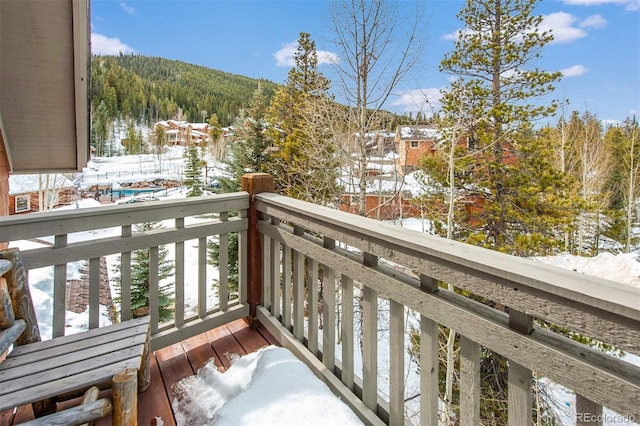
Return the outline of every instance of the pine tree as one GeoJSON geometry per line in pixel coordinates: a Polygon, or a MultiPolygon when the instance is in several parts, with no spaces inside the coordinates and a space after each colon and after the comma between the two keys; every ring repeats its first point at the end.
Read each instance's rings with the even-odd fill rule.
{"type": "Polygon", "coordinates": [[[318,61],[315,45],[308,33],[301,32],[298,41],[298,47],[294,55],[295,66],[290,69],[285,85],[278,89],[271,100],[267,114],[267,120],[270,124],[268,131],[273,140],[275,151],[272,160],[275,185],[278,192],[291,197],[320,204],[336,200],[338,196],[337,179],[338,163],[335,146],[331,137],[324,108],[331,100],[328,94],[330,81],[317,69],[318,61]]]}
{"type": "Polygon", "coordinates": [[[571,222],[573,210],[567,209],[562,196],[569,182],[539,151],[542,147],[530,124],[535,120],[553,113],[558,106],[555,100],[544,106],[531,100],[552,92],[554,82],[560,78],[560,73],[550,73],[532,67],[535,59],[539,58],[543,47],[553,39],[552,33],[538,30],[543,17],[532,14],[539,0],[490,0],[486,1],[468,1],[457,16],[465,23],[466,29],[460,32],[453,51],[445,56],[439,69],[458,78],[443,96],[443,113],[452,117],[462,114],[467,117],[469,125],[465,130],[467,137],[473,139],[477,146],[473,170],[461,177],[458,186],[468,201],[474,201],[479,208],[465,220],[466,242],[502,251],[524,255],[552,252],[560,242],[556,235],[564,223],[571,222]]]}
{"type": "MultiPolygon", "coordinates": [[[[241,178],[245,173],[262,172],[268,172],[271,168],[271,161],[270,148],[272,144],[265,131],[267,125],[265,119],[267,104],[261,86],[258,86],[252,97],[249,107],[246,111],[242,111],[240,116],[235,122],[236,133],[231,148],[230,156],[224,163],[223,175],[219,179],[222,193],[227,193],[239,191],[241,187],[241,178]]],[[[236,232],[229,235],[228,250],[229,263],[228,268],[230,294],[236,293],[238,288],[238,237],[236,232]]],[[[209,262],[219,268],[219,243],[215,241],[208,241],[209,262]]]]}
{"type": "MultiPolygon", "coordinates": [[[[133,316],[137,309],[149,307],[149,266],[150,249],[141,249],[133,252],[131,263],[131,313],[133,316]]],[[[168,256],[168,249],[160,247],[158,251],[158,265],[157,270],[159,283],[158,288],[159,312],[159,321],[166,321],[171,319],[173,311],[172,307],[173,303],[173,299],[171,296],[171,289],[174,283],[168,282],[168,278],[173,275],[174,267],[168,256]]],[[[150,232],[163,228],[159,222],[148,222],[135,226],[135,233],[141,233],[150,232]]],[[[121,286],[120,263],[119,261],[114,271],[116,275],[116,290],[119,295],[115,298],[116,302],[121,302],[121,286]]]]}
{"type": "Polygon", "coordinates": [[[606,188],[611,194],[609,206],[611,210],[612,221],[605,232],[606,235],[622,243],[623,251],[628,253],[640,241],[640,236],[634,233],[640,218],[640,209],[639,205],[640,193],[640,127],[634,116],[625,120],[621,126],[615,126],[608,129],[605,135],[605,142],[612,154],[614,159],[610,174],[606,180],[606,188]]]}
{"type": "MultiPolygon", "coordinates": [[[[551,33],[538,30],[543,17],[532,14],[538,0],[469,0],[457,16],[466,26],[459,34],[453,51],[444,57],[439,68],[456,78],[443,96],[444,152],[423,162],[425,174],[435,188],[431,196],[436,199],[433,215],[439,218],[440,230],[468,243],[523,256],[553,253],[561,247],[564,230],[572,224],[575,213],[574,198],[567,196],[573,192],[573,180],[553,164],[553,147],[545,138],[545,134],[535,131],[531,123],[554,112],[557,106],[555,101],[543,106],[532,100],[552,91],[554,82],[560,78],[560,73],[549,73],[533,67],[533,63],[541,54],[541,49],[553,39],[551,33]],[[443,219],[448,206],[452,208],[448,213],[449,224],[443,219]]],[[[493,424],[507,424],[506,358],[483,349],[481,364],[483,383],[481,394],[481,417],[493,424]]],[[[458,384],[445,381],[452,387],[451,398],[455,403],[458,384]]],[[[542,409],[541,414],[545,417],[554,415],[542,409]]],[[[452,350],[456,340],[449,338],[452,350]]]]}
{"type": "Polygon", "coordinates": [[[198,149],[192,145],[187,147],[184,153],[185,159],[184,179],[183,182],[187,190],[187,197],[193,197],[203,195],[203,188],[204,184],[202,174],[202,160],[199,158],[198,149]]]}

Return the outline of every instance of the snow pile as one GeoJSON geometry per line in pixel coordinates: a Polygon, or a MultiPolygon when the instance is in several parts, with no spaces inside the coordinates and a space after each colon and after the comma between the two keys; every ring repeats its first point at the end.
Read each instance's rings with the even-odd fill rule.
{"type": "Polygon", "coordinates": [[[187,377],[176,384],[173,390],[176,397],[172,403],[178,425],[215,425],[219,426],[262,425],[284,426],[289,425],[361,425],[362,423],[348,407],[342,402],[300,361],[288,350],[274,346],[270,346],[236,359],[226,373],[220,373],[211,359],[195,376],[187,377]]]}
{"type": "Polygon", "coordinates": [[[602,253],[594,257],[583,257],[564,253],[556,256],[542,257],[537,257],[536,260],[549,264],[572,270],[577,272],[627,284],[640,289],[640,255],[636,253],[620,254],[616,255],[609,253],[602,253]]]}

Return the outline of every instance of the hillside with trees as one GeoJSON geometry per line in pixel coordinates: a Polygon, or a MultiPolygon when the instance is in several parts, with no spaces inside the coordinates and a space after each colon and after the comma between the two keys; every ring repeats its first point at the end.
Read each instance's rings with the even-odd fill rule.
{"type": "Polygon", "coordinates": [[[183,115],[182,119],[193,122],[204,122],[211,114],[216,114],[221,125],[229,126],[260,83],[267,98],[271,97],[278,84],[265,80],[259,80],[174,60],[136,55],[122,55],[116,56],[93,56],[91,67],[91,86],[90,97],[94,119],[101,114],[104,119],[112,121],[120,117],[130,118],[139,123],[150,123],[176,116],[181,109],[183,115]]]}

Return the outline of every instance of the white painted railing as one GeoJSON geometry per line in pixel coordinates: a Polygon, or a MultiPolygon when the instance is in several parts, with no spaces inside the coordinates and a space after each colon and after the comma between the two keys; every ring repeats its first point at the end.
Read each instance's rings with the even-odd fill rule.
{"type": "MultiPolygon", "coordinates": [[[[460,424],[477,426],[480,422],[480,346],[485,347],[508,358],[508,416],[510,425],[531,424],[533,372],[577,392],[577,413],[588,413],[594,421],[604,406],[630,419],[640,419],[640,366],[606,354],[537,326],[534,320],[543,320],[634,354],[640,355],[640,290],[632,287],[388,225],[368,219],[269,193],[255,195],[256,208],[262,216],[258,224],[262,236],[263,268],[262,306],[258,308],[257,319],[301,358],[368,423],[385,422],[402,425],[405,421],[405,314],[408,308],[419,314],[420,352],[420,423],[426,425],[438,425],[438,324],[454,329],[460,336],[460,424]],[[378,308],[380,300],[389,300],[389,398],[379,396],[378,308]],[[444,289],[438,283],[447,283],[506,308],[495,309],[444,289]],[[361,297],[361,335],[354,336],[354,295],[361,297]],[[362,373],[354,372],[354,351],[360,350],[357,337],[361,342],[362,373]],[[336,330],[341,333],[341,345],[337,345],[336,330]]],[[[577,423],[582,424],[585,416],[578,414],[577,423]]]]}
{"type": "Polygon", "coordinates": [[[21,254],[27,270],[53,266],[53,337],[65,335],[65,299],[67,288],[67,269],[71,262],[86,261],[89,268],[89,327],[99,327],[100,257],[118,254],[120,259],[121,299],[119,317],[124,320],[131,317],[130,301],[132,253],[140,249],[149,249],[149,313],[151,317],[152,343],[153,350],[169,345],[231,321],[248,315],[246,279],[246,257],[248,193],[242,193],[107,206],[95,208],[66,210],[0,218],[0,242],[14,242],[20,240],[48,241],[51,245],[30,249],[22,249],[21,254]],[[174,318],[166,323],[159,323],[158,287],[162,284],[158,276],[159,248],[172,245],[174,273],[169,279],[173,282],[174,318]],[[230,297],[226,258],[229,234],[238,232],[239,252],[239,286],[237,296],[230,297]],[[207,241],[214,237],[218,238],[221,249],[219,281],[215,306],[207,302],[214,291],[212,277],[207,276],[207,241]],[[163,221],[170,224],[163,229],[146,232],[134,232],[134,225],[153,221],[163,221]],[[196,264],[197,271],[185,270],[185,256],[195,256],[187,264],[196,264]],[[185,296],[197,300],[192,310],[185,309],[185,296]],[[187,290],[195,294],[184,294],[187,290]]]}

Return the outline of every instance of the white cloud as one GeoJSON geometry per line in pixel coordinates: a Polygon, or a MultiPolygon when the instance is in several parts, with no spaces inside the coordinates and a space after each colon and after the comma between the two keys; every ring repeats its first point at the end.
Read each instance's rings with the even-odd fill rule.
{"type": "Polygon", "coordinates": [[[442,97],[441,89],[437,88],[419,88],[400,93],[397,98],[390,104],[394,106],[399,107],[405,112],[421,112],[430,116],[435,110],[439,109],[440,101],[442,97]]]}
{"type": "Polygon", "coordinates": [[[564,0],[564,3],[570,5],[576,5],[589,6],[611,4],[617,5],[621,5],[625,6],[625,10],[632,11],[636,11],[640,10],[640,0],[564,0]]]}
{"type": "MultiPolygon", "coordinates": [[[[298,47],[298,42],[294,41],[286,44],[273,55],[276,60],[276,65],[282,67],[291,67],[295,66],[295,61],[294,56],[298,47]]],[[[332,52],[319,50],[321,51],[316,51],[318,61],[318,65],[327,64],[339,63],[338,55],[332,52]]]]}
{"type": "Polygon", "coordinates": [[[559,71],[563,74],[564,77],[573,77],[582,75],[586,74],[589,70],[589,69],[582,65],[575,65],[559,71]]]}
{"type": "Polygon", "coordinates": [[[291,67],[295,65],[294,55],[296,51],[297,47],[297,42],[291,42],[284,46],[274,54],[276,61],[276,65],[282,67],[291,67]]]}
{"type": "Polygon", "coordinates": [[[93,54],[102,55],[116,55],[120,53],[135,53],[135,50],[129,46],[121,42],[119,38],[110,38],[101,34],[91,33],[91,50],[93,54]]]}
{"type": "Polygon", "coordinates": [[[120,5],[123,10],[127,13],[129,14],[133,14],[135,11],[136,10],[132,7],[123,2],[121,2],[120,5]]]}
{"type": "Polygon", "coordinates": [[[556,12],[548,15],[544,15],[542,23],[540,25],[540,30],[545,31],[550,30],[554,36],[553,42],[558,43],[568,43],[584,37],[588,34],[585,31],[573,25],[578,19],[573,15],[563,12],[556,12]]]}
{"type": "Polygon", "coordinates": [[[583,20],[579,25],[583,28],[597,28],[597,29],[606,27],[607,23],[607,22],[600,14],[596,14],[588,17],[583,20]]]}

